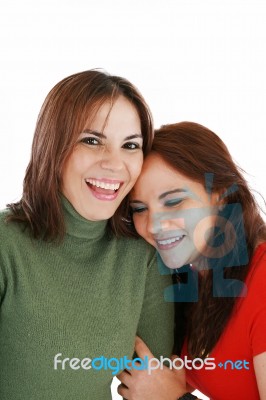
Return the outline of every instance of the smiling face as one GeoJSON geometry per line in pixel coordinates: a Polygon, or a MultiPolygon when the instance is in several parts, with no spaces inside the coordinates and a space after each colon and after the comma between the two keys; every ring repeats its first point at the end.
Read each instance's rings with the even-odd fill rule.
{"type": "Polygon", "coordinates": [[[99,110],[92,122],[85,126],[78,138],[72,153],[68,158],[63,168],[61,180],[61,191],[81,216],[92,221],[109,219],[115,212],[121,202],[133,186],[140,173],[143,161],[141,125],[140,119],[136,109],[125,97],[119,96],[110,111],[110,104],[106,102],[99,110]]]}
{"type": "Polygon", "coordinates": [[[170,268],[178,268],[190,263],[197,263],[201,255],[205,255],[205,253],[215,225],[217,210],[217,201],[218,195],[215,193],[209,195],[202,184],[196,182],[181,174],[170,166],[156,153],[151,153],[145,160],[141,174],[130,196],[130,203],[133,214],[133,219],[137,232],[147,241],[157,249],[166,266],[170,268]]]}

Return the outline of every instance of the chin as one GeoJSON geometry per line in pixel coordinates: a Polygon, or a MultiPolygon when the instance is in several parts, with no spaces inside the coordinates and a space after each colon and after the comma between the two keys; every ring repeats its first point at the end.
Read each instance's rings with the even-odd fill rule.
{"type": "Polygon", "coordinates": [[[77,210],[81,216],[89,221],[94,221],[94,222],[106,220],[110,219],[114,214],[115,213],[107,212],[109,213],[100,211],[98,212],[93,212],[90,210],[91,211],[86,213],[84,212],[80,212],[77,210]]]}
{"type": "Polygon", "coordinates": [[[170,269],[177,269],[181,268],[186,265],[190,263],[189,258],[180,259],[180,258],[177,259],[172,256],[168,256],[168,257],[164,255],[165,256],[160,255],[166,267],[167,267],[170,269]]]}
{"type": "Polygon", "coordinates": [[[170,269],[177,269],[182,267],[183,265],[184,264],[180,265],[180,263],[175,261],[170,258],[166,257],[162,257],[161,255],[161,258],[166,267],[168,267],[170,269]]]}
{"type": "Polygon", "coordinates": [[[112,218],[115,212],[115,211],[112,213],[99,213],[99,215],[95,214],[93,218],[94,218],[95,221],[101,221],[108,220],[112,218]]]}

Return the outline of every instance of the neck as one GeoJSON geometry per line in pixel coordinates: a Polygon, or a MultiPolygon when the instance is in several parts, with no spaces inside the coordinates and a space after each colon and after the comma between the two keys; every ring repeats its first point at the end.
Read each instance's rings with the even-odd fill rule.
{"type": "Polygon", "coordinates": [[[91,240],[96,240],[100,239],[104,236],[106,232],[107,224],[108,220],[96,221],[92,221],[88,220],[83,217],[76,211],[71,203],[62,195],[61,198],[64,215],[65,219],[66,229],[66,234],[77,238],[91,240]]]}

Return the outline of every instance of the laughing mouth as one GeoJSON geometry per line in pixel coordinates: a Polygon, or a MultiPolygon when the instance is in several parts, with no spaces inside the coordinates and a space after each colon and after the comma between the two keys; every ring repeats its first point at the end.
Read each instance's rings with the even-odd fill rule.
{"type": "Polygon", "coordinates": [[[180,243],[185,236],[186,235],[179,235],[181,236],[170,237],[172,238],[156,239],[156,242],[159,249],[167,249],[172,247],[180,243]]]}
{"type": "Polygon", "coordinates": [[[87,179],[85,180],[87,184],[88,185],[94,189],[98,188],[103,189],[110,192],[114,193],[118,191],[122,184],[122,182],[110,183],[112,182],[101,181],[93,179],[87,179]]]}
{"type": "Polygon", "coordinates": [[[85,182],[87,186],[90,190],[93,196],[102,201],[112,201],[116,199],[118,197],[120,188],[121,188],[124,183],[123,181],[114,180],[106,178],[107,179],[100,179],[86,178],[85,182]]]}

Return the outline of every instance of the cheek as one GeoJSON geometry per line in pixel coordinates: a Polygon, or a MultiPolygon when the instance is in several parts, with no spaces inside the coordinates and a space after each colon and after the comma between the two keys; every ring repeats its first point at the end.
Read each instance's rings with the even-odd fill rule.
{"type": "Polygon", "coordinates": [[[136,230],[140,236],[143,236],[143,230],[144,232],[143,225],[144,224],[141,224],[140,218],[134,214],[133,217],[133,222],[136,230]]]}
{"type": "Polygon", "coordinates": [[[139,215],[133,214],[136,216],[133,216],[133,222],[136,230],[138,234],[144,238],[146,241],[147,239],[148,233],[146,229],[146,226],[145,219],[139,215]]]}
{"type": "Polygon", "coordinates": [[[66,161],[64,166],[63,169],[62,174],[63,180],[65,176],[66,177],[72,176],[78,173],[84,169],[82,166],[84,165],[84,161],[81,153],[80,157],[78,153],[75,149],[73,152],[66,161]]]}
{"type": "Polygon", "coordinates": [[[155,246],[153,237],[151,235],[148,231],[147,228],[147,224],[145,218],[136,216],[133,220],[135,227],[136,230],[139,235],[150,244],[153,246],[155,246]]]}
{"type": "Polygon", "coordinates": [[[83,153],[77,149],[73,151],[73,152],[66,161],[62,169],[61,178],[61,186],[66,190],[68,187],[68,191],[72,187],[76,185],[80,186],[80,182],[84,179],[84,175],[88,168],[88,157],[85,157],[83,153]]]}
{"type": "Polygon", "coordinates": [[[185,219],[183,218],[172,218],[174,219],[167,220],[163,220],[160,222],[161,226],[161,229],[164,231],[171,231],[177,229],[185,229],[185,219]]]}
{"type": "Polygon", "coordinates": [[[208,245],[208,241],[211,237],[212,231],[215,225],[215,217],[213,216],[206,216],[206,217],[200,220],[195,227],[193,236],[195,245],[199,251],[203,249],[208,245]]]}
{"type": "Polygon", "coordinates": [[[61,179],[60,177],[62,187],[65,188],[69,186],[70,183],[71,185],[71,178],[73,174],[72,162],[69,158],[65,163],[62,169],[61,175],[61,179]]]}

